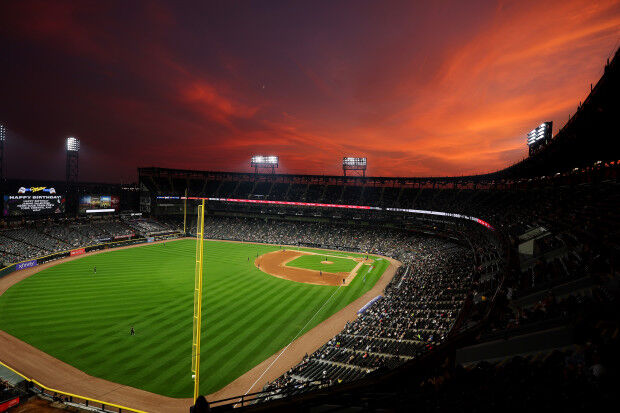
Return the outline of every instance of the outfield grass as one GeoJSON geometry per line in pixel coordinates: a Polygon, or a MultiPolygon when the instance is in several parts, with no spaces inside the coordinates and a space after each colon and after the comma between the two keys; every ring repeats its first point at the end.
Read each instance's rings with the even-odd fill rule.
{"type": "Polygon", "coordinates": [[[287,263],[286,266],[302,268],[335,273],[338,272],[349,272],[354,269],[358,263],[352,259],[346,258],[338,258],[333,256],[321,255],[303,255],[287,263]],[[321,264],[325,260],[331,262],[331,264],[321,264]]]}
{"type": "MultiPolygon", "coordinates": [[[[0,329],[91,375],[171,397],[192,397],[191,357],[195,240],[181,240],[95,254],[48,268],[16,284],[0,296],[0,329]],[[136,332],[135,337],[128,334],[133,325],[136,332]]],[[[279,249],[275,246],[208,241],[206,245],[204,312],[201,369],[201,392],[208,394],[220,389],[288,344],[299,332],[304,333],[369,290],[389,265],[381,259],[363,283],[363,269],[352,283],[345,287],[322,286],[298,283],[266,275],[253,265],[255,256],[279,249]]]]}

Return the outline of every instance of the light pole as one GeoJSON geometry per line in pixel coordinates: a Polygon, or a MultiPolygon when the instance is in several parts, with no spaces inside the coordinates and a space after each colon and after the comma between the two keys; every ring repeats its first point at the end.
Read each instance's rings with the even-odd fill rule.
{"type": "Polygon", "coordinates": [[[72,137],[68,137],[66,140],[66,189],[67,203],[70,210],[69,212],[75,212],[77,215],[77,203],[76,194],[79,170],[79,156],[80,142],[78,138],[72,137]]]}

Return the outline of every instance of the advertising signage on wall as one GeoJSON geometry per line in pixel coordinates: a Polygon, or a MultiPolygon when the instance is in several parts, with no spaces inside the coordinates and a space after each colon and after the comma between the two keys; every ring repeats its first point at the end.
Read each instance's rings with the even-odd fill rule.
{"type": "Polygon", "coordinates": [[[80,249],[71,250],[70,252],[70,256],[73,256],[85,254],[85,249],[83,248],[78,248],[80,249]]]}
{"type": "Polygon", "coordinates": [[[15,269],[16,270],[21,270],[27,268],[34,267],[38,265],[38,261],[35,259],[33,260],[17,263],[15,269]]]}
{"type": "Polygon", "coordinates": [[[20,400],[19,397],[15,397],[8,400],[4,401],[0,403],[0,412],[2,412],[6,411],[10,408],[18,405],[20,400]]]}
{"type": "Polygon", "coordinates": [[[54,187],[42,187],[21,187],[12,194],[8,194],[4,195],[3,212],[3,216],[31,216],[53,214],[62,214],[65,210],[65,197],[57,193],[54,187]]]}

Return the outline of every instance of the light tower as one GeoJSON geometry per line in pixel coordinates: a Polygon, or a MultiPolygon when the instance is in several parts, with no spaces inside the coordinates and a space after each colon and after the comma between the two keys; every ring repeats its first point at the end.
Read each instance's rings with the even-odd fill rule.
{"type": "Polygon", "coordinates": [[[271,169],[271,173],[274,174],[276,169],[279,165],[279,157],[271,155],[267,156],[261,155],[254,155],[251,159],[251,167],[255,168],[255,173],[258,174],[258,169],[271,169]]]}
{"type": "Polygon", "coordinates": [[[350,157],[343,157],[342,165],[343,169],[343,175],[347,177],[347,171],[351,172],[360,176],[365,177],[365,173],[367,168],[367,158],[363,157],[364,158],[350,157]]]}
{"type": "Polygon", "coordinates": [[[77,214],[77,199],[76,186],[78,179],[79,167],[78,163],[80,142],[76,137],[68,137],[66,141],[66,199],[67,213],[71,214],[73,213],[77,214]]]}
{"type": "Polygon", "coordinates": [[[530,132],[527,137],[527,142],[529,150],[529,155],[531,156],[544,146],[548,144],[551,140],[552,136],[552,130],[553,122],[549,121],[548,122],[544,122],[539,126],[530,132]]]}
{"type": "Polygon", "coordinates": [[[4,143],[6,139],[6,130],[5,126],[1,123],[0,124],[0,183],[4,183],[5,177],[4,170],[5,172],[4,155],[4,143]]]}
{"type": "Polygon", "coordinates": [[[78,138],[72,137],[68,137],[66,140],[66,179],[67,185],[71,185],[77,183],[79,170],[78,162],[79,156],[79,150],[80,142],[78,138]]]}

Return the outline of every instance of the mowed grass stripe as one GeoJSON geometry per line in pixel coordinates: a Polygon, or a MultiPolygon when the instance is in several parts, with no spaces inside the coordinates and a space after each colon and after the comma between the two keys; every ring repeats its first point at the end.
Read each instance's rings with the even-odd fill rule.
{"type": "MultiPolygon", "coordinates": [[[[109,380],[171,397],[188,397],[192,395],[191,356],[195,240],[183,240],[101,253],[51,267],[9,288],[0,298],[0,328],[54,356],[90,374],[109,380]],[[136,336],[129,336],[130,326],[135,326],[136,336]]],[[[298,283],[269,276],[256,268],[253,263],[257,255],[280,249],[276,246],[208,241],[205,248],[203,342],[201,372],[201,391],[208,394],[219,389],[287,345],[312,317],[337,288],[298,283]]],[[[341,288],[306,327],[307,331],[368,290],[380,275],[376,267],[364,284],[357,278],[347,287],[341,288]]],[[[337,253],[329,251],[328,255],[357,256],[361,254],[337,253]]],[[[317,253],[322,250],[306,249],[317,253]]]]}
{"type": "MultiPolygon", "coordinates": [[[[234,337],[244,330],[250,332],[254,338],[264,335],[272,336],[272,332],[286,330],[288,330],[288,322],[274,323],[271,317],[263,317],[262,315],[266,313],[266,309],[263,308],[257,312],[257,315],[253,317],[247,317],[237,324],[226,336],[221,338],[214,342],[218,344],[222,343],[222,347],[218,351],[224,359],[233,359],[232,354],[236,349],[237,345],[231,345],[234,341],[226,339],[234,337]]],[[[296,312],[297,308],[294,304],[299,302],[301,293],[291,294],[287,294],[286,289],[282,289],[282,293],[277,295],[279,304],[269,309],[270,312],[278,314],[284,313],[285,314],[291,311],[296,312]]],[[[260,344],[253,340],[252,342],[240,343],[243,347],[248,347],[251,353],[260,344]]],[[[273,348],[274,353],[278,348],[273,348]]],[[[294,325],[294,323],[289,324],[294,325]]]]}
{"type": "MultiPolygon", "coordinates": [[[[251,328],[254,339],[252,342],[244,343],[245,349],[239,354],[245,354],[245,357],[230,357],[230,354],[225,354],[224,358],[227,360],[222,367],[222,375],[223,379],[235,379],[225,377],[226,372],[241,370],[249,370],[248,366],[253,366],[263,361],[257,357],[261,349],[268,349],[272,355],[283,347],[275,344],[284,341],[288,338],[287,345],[291,340],[288,336],[288,329],[281,325],[274,323],[265,318],[261,324],[251,324],[246,327],[251,328]]],[[[304,293],[300,293],[293,295],[285,302],[283,302],[281,307],[285,311],[291,311],[297,314],[297,320],[291,320],[291,324],[297,329],[296,336],[301,328],[300,323],[306,324],[319,308],[309,308],[306,304],[311,302],[318,306],[323,303],[313,299],[312,294],[308,294],[305,301],[301,296],[304,293]],[[306,309],[309,311],[301,312],[299,309],[306,309]]],[[[273,308],[276,312],[280,311],[280,308],[273,308]]],[[[230,351],[234,351],[233,347],[230,351]]]]}

